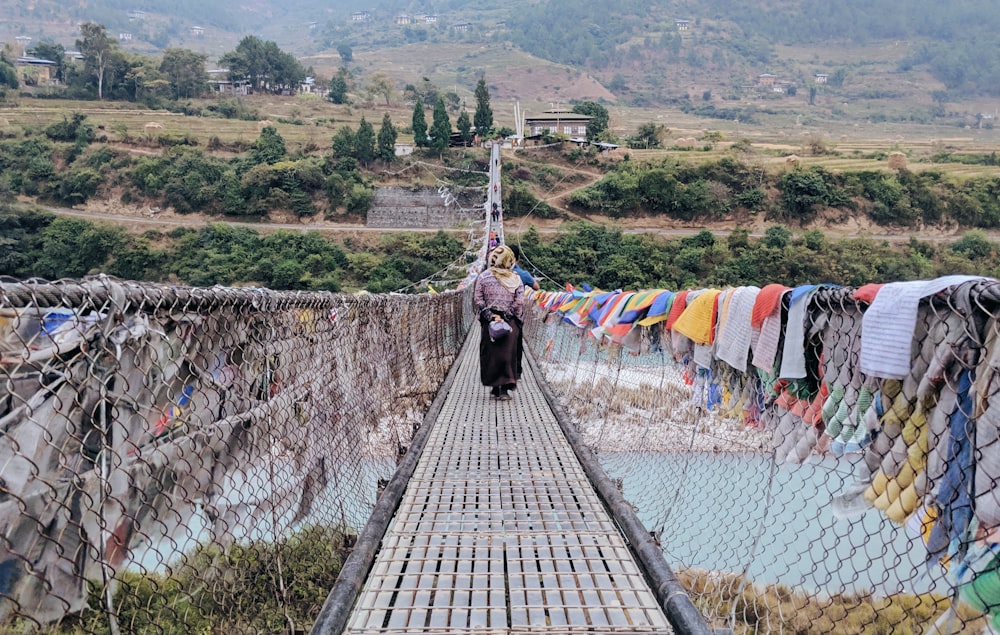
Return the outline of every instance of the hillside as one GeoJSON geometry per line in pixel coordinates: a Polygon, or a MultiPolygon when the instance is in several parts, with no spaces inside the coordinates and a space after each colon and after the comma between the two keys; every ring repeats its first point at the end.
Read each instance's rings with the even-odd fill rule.
{"type": "Polygon", "coordinates": [[[738,2],[730,0],[596,0],[583,7],[568,0],[518,1],[497,5],[471,0],[419,4],[388,0],[374,5],[357,0],[329,4],[313,0],[255,0],[241,4],[115,0],[63,3],[52,0],[0,0],[0,38],[20,54],[19,36],[74,47],[78,23],[92,20],[123,36],[122,49],[152,55],[168,47],[191,48],[216,60],[250,33],[272,41],[311,64],[320,79],[331,76],[344,61],[337,49],[349,51],[346,64],[360,83],[373,71],[386,70],[399,87],[427,77],[462,94],[480,73],[487,73],[497,96],[552,106],[586,98],[629,107],[672,107],[705,118],[723,121],[802,123],[802,118],[830,121],[914,121],[991,127],[1000,109],[1000,59],[981,53],[998,48],[1000,16],[987,0],[938,3],[931,0],[848,0],[836,3],[809,0],[738,2]],[[773,75],[774,86],[761,84],[761,74],[773,75]],[[352,21],[352,11],[366,13],[364,21],[352,21]],[[409,16],[410,24],[396,24],[399,15],[409,16]]]}

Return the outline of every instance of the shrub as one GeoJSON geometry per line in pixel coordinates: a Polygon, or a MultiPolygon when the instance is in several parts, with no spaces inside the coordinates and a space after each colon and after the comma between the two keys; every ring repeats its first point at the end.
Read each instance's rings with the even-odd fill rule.
{"type": "Polygon", "coordinates": [[[357,214],[366,217],[374,197],[374,193],[371,189],[359,184],[355,184],[345,198],[345,204],[348,212],[352,214],[357,214]]]}
{"type": "Polygon", "coordinates": [[[513,185],[504,189],[504,202],[503,206],[505,214],[511,217],[524,216],[531,214],[544,218],[555,218],[558,214],[556,209],[536,197],[524,186],[513,185]]]}
{"type": "Polygon", "coordinates": [[[973,230],[966,233],[957,241],[950,246],[952,252],[963,255],[971,260],[983,260],[994,255],[997,250],[996,245],[989,240],[984,232],[977,230],[973,230]]]}
{"type": "Polygon", "coordinates": [[[57,141],[80,142],[84,144],[88,143],[94,139],[95,135],[93,126],[86,122],[86,115],[74,112],[70,120],[64,116],[62,121],[54,123],[45,128],[45,135],[50,139],[57,141]]]}
{"type": "MultiPolygon", "coordinates": [[[[200,548],[186,557],[170,576],[124,572],[117,576],[119,585],[115,600],[119,624],[128,625],[128,632],[154,632],[166,635],[183,635],[189,633],[287,633],[290,619],[296,626],[312,624],[338,575],[345,557],[346,539],[338,529],[313,526],[275,543],[258,542],[234,545],[224,553],[213,547],[200,548]],[[279,582],[277,575],[277,562],[281,562],[279,582]],[[282,585],[285,593],[276,591],[282,585]]],[[[63,620],[60,632],[109,632],[102,591],[95,586],[90,589],[89,608],[78,616],[63,620]]]]}
{"type": "Polygon", "coordinates": [[[766,195],[759,187],[753,187],[736,194],[734,198],[735,202],[740,206],[752,211],[761,209],[766,201],[766,195]]]}
{"type": "Polygon", "coordinates": [[[59,181],[55,194],[59,201],[71,205],[83,203],[96,193],[103,179],[99,172],[91,168],[69,170],[59,181]]]}

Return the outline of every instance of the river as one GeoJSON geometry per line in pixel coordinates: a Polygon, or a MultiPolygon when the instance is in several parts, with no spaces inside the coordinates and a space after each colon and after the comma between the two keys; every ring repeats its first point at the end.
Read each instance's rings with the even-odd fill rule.
{"type": "Polygon", "coordinates": [[[652,530],[664,528],[661,539],[668,562],[677,570],[684,567],[741,573],[745,566],[748,577],[758,584],[780,583],[802,592],[830,594],[869,592],[881,596],[897,593],[949,592],[940,565],[924,566],[925,546],[874,510],[849,518],[836,518],[831,509],[831,497],[840,493],[852,475],[851,457],[829,457],[812,464],[773,466],[769,457],[751,454],[607,454],[601,454],[601,461],[610,477],[622,479],[625,498],[637,505],[639,518],[652,530]]]}

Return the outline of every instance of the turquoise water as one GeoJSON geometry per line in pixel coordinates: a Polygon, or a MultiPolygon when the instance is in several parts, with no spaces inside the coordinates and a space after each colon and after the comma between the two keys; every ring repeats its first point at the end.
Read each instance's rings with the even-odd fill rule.
{"type": "Polygon", "coordinates": [[[637,514],[649,530],[662,530],[661,539],[668,563],[675,568],[687,567],[747,574],[755,583],[780,583],[802,591],[817,593],[869,592],[878,595],[934,591],[949,593],[941,568],[935,563],[928,571],[923,544],[873,510],[851,518],[836,518],[831,509],[830,498],[841,492],[853,469],[849,458],[827,458],[815,464],[773,466],[768,456],[733,454],[606,454],[599,458],[610,476],[623,479],[625,497],[638,506],[637,514]]]}

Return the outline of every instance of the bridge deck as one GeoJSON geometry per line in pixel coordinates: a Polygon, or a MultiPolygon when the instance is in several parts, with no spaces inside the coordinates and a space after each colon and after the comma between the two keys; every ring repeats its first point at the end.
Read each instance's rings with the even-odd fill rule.
{"type": "Polygon", "coordinates": [[[493,402],[478,378],[478,328],[474,327],[452,388],[435,423],[420,460],[350,620],[348,633],[585,633],[670,633],[669,624],[620,534],[595,493],[528,367],[512,401],[493,402]]]}

